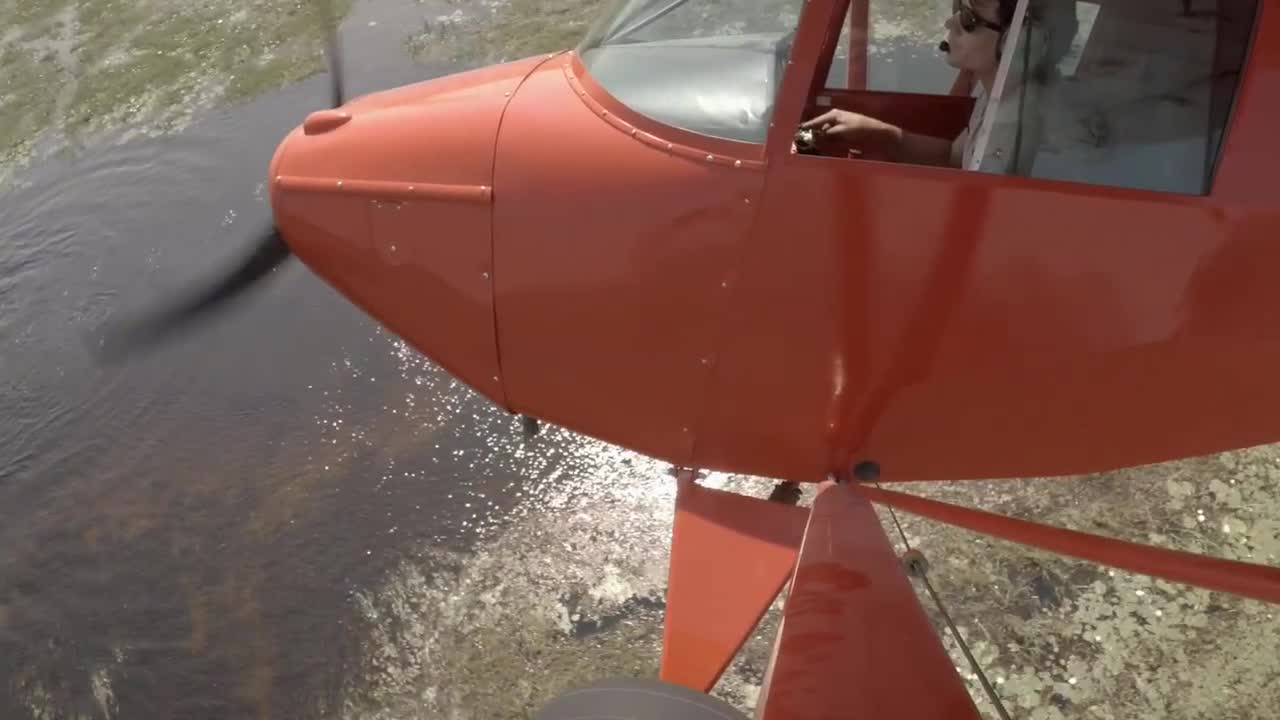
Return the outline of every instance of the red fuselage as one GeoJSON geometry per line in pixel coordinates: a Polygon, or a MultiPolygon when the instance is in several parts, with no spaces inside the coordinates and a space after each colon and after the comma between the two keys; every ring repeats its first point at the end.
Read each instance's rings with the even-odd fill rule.
{"type": "Polygon", "coordinates": [[[814,481],[863,460],[879,462],[884,481],[1076,474],[1280,440],[1280,282],[1280,214],[1271,166],[1280,155],[1280,7],[1264,2],[1212,186],[1205,195],[1178,194],[791,153],[793,128],[812,111],[813,82],[846,3],[813,0],[806,5],[765,145],[712,138],[661,124],[628,108],[601,87],[574,52],[538,56],[367,96],[315,117],[288,137],[271,163],[272,201],[282,234],[306,264],[380,322],[496,404],[683,466],[814,481]]]}

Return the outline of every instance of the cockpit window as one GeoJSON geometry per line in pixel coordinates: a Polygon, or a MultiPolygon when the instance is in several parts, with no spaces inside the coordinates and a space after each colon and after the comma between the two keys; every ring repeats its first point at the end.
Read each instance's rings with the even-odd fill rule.
{"type": "MultiPolygon", "coordinates": [[[[1127,0],[964,0],[965,5],[1010,10],[1010,28],[1001,34],[998,54],[989,42],[982,53],[970,42],[995,32],[975,25],[973,33],[964,29],[961,2],[870,0],[865,3],[847,2],[844,34],[826,76],[826,88],[811,98],[807,112],[816,117],[834,110],[873,117],[911,135],[913,152],[888,156],[898,162],[947,166],[994,174],[1202,196],[1211,190],[1262,3],[1257,0],[1216,0],[1203,7],[1185,3],[1134,3],[1127,0]]],[[[847,148],[838,142],[819,150],[811,136],[797,135],[797,151],[853,159],[887,159],[872,143],[847,148]]]]}
{"type": "Polygon", "coordinates": [[[805,0],[621,0],[597,22],[578,49],[587,70],[607,91],[635,111],[671,126],[714,137],[763,144],[805,0]]]}

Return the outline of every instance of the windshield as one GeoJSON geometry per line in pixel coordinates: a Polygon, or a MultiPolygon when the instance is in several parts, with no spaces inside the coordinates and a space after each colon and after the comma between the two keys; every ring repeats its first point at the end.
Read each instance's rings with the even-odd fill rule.
{"type": "Polygon", "coordinates": [[[617,0],[612,12],[606,13],[582,45],[589,46],[749,34],[770,34],[781,35],[791,32],[797,25],[804,0],[617,0]]]}
{"type": "Polygon", "coordinates": [[[586,36],[578,51],[591,76],[622,103],[660,122],[714,137],[758,143],[763,143],[804,0],[616,0],[586,36]]]}

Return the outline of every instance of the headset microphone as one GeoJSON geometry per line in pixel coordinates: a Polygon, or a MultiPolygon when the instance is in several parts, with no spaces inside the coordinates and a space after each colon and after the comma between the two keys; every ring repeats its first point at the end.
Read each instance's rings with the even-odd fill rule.
{"type": "Polygon", "coordinates": [[[949,53],[950,49],[949,41],[944,40],[939,43],[938,49],[945,53],[949,53]]]}

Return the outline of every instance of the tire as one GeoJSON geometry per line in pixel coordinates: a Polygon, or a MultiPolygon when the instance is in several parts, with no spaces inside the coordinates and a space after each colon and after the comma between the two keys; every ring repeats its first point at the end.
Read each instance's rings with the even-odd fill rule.
{"type": "Polygon", "coordinates": [[[749,720],[746,715],[722,700],[673,684],[656,680],[630,679],[610,679],[564,693],[547,704],[534,716],[534,720],[749,720]]]}

